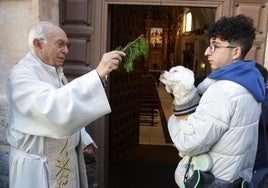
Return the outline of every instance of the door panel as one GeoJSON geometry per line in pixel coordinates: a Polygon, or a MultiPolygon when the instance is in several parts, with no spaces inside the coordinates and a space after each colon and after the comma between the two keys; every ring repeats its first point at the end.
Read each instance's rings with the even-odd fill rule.
{"type": "Polygon", "coordinates": [[[61,0],[60,3],[60,23],[62,28],[63,28],[67,35],[71,44],[71,45],[64,67],[65,73],[68,79],[71,80],[78,76],[79,76],[91,70],[92,70],[92,63],[93,59],[92,52],[93,54],[91,37],[94,32],[93,23],[92,25],[93,19],[92,15],[94,10],[93,5],[94,5],[93,0],[82,0],[78,1],[70,0],[61,0]]]}
{"type": "Polygon", "coordinates": [[[89,4],[90,2],[86,0],[82,1],[73,1],[67,0],[65,5],[66,7],[66,15],[65,13],[66,20],[67,22],[80,23],[85,23],[86,25],[90,25],[90,17],[87,16],[91,14],[87,14],[90,13],[90,6],[89,4]]]}

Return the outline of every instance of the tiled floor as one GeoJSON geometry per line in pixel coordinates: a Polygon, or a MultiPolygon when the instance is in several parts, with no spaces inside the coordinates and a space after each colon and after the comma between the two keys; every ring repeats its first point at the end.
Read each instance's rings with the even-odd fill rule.
{"type": "MultiPolygon", "coordinates": [[[[170,143],[166,143],[160,118],[160,116],[157,116],[157,119],[154,120],[158,123],[156,125],[152,126],[140,126],[140,132],[139,143],[142,144],[162,145],[171,145],[170,143]]],[[[166,91],[164,85],[160,83],[158,87],[157,88],[158,93],[161,103],[166,119],[167,121],[169,117],[173,112],[174,104],[173,106],[172,98],[166,91]]]]}

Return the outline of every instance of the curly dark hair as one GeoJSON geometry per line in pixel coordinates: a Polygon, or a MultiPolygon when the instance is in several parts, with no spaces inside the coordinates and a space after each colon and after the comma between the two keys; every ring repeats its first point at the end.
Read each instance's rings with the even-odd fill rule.
{"type": "Polygon", "coordinates": [[[256,30],[253,25],[253,19],[244,15],[241,14],[236,16],[230,17],[223,17],[216,22],[209,26],[208,35],[209,39],[218,37],[222,40],[227,41],[232,44],[235,45],[239,45],[241,48],[241,56],[240,58],[242,61],[252,46],[253,42],[255,38],[255,30],[256,30]]]}

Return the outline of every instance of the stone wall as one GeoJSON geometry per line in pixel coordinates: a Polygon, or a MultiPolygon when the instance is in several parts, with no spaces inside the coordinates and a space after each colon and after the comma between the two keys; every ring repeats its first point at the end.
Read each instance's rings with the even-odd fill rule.
{"type": "Polygon", "coordinates": [[[27,51],[28,47],[27,42],[27,38],[30,27],[36,20],[32,13],[32,0],[20,1],[11,1],[5,0],[0,2],[0,28],[2,28],[0,31],[0,67],[2,71],[1,72],[0,87],[1,95],[6,95],[6,79],[9,71],[20,58],[24,56],[27,51]]]}
{"type": "Polygon", "coordinates": [[[8,112],[6,92],[6,80],[10,70],[28,51],[28,34],[32,26],[39,21],[44,20],[52,21],[57,24],[59,20],[59,1],[57,0],[0,0],[0,68],[1,72],[0,77],[0,184],[1,188],[8,188],[8,163],[9,145],[6,139],[6,130],[8,123],[8,112]]]}
{"type": "Polygon", "coordinates": [[[0,79],[0,134],[0,144],[7,144],[5,138],[5,129],[7,125],[7,118],[6,80],[10,70],[28,51],[28,34],[31,27],[40,20],[48,20],[53,22],[58,23],[59,18],[58,1],[52,0],[12,0],[14,1],[6,0],[0,0],[0,28],[2,28],[0,31],[0,68],[1,72],[0,79]]]}

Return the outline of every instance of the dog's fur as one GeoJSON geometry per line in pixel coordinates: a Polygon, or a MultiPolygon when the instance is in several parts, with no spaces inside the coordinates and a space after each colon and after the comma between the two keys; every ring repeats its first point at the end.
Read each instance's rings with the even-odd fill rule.
{"type": "Polygon", "coordinates": [[[173,94],[174,96],[174,98],[183,99],[183,97],[188,93],[186,92],[194,87],[194,74],[191,70],[186,68],[182,66],[175,66],[177,67],[172,67],[169,71],[165,71],[161,74],[160,79],[160,80],[165,86],[167,92],[173,94]]]}

